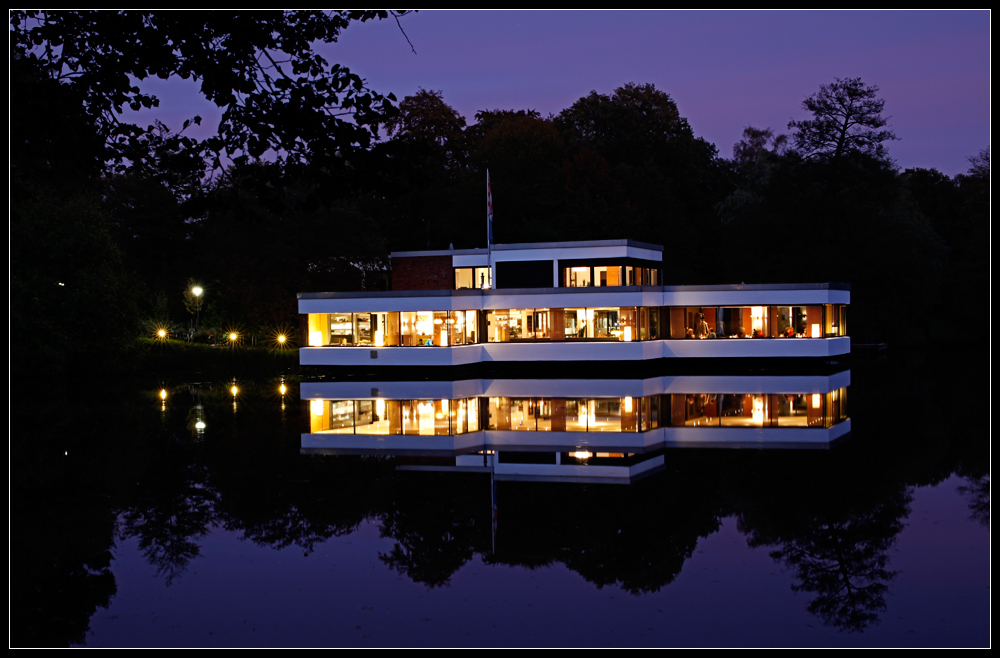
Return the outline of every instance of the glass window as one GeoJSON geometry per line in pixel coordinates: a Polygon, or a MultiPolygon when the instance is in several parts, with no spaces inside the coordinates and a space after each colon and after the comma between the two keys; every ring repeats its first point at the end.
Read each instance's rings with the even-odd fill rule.
{"type": "Polygon", "coordinates": [[[454,272],[455,280],[455,289],[470,289],[474,287],[474,273],[473,268],[455,268],[454,272]]]}
{"type": "Polygon", "coordinates": [[[486,312],[487,336],[488,342],[508,342],[510,338],[510,319],[509,310],[504,309],[502,310],[491,310],[486,312]]]}
{"type": "Polygon", "coordinates": [[[777,306],[772,308],[769,314],[772,319],[772,335],[776,337],[823,337],[823,306],[777,306]]]}
{"type": "Polygon", "coordinates": [[[571,432],[584,432],[588,431],[589,415],[588,401],[581,399],[567,399],[565,402],[565,430],[571,432]]]}
{"type": "Polygon", "coordinates": [[[367,313],[355,313],[353,316],[353,333],[355,345],[371,345],[373,342],[373,336],[372,332],[373,326],[373,314],[367,313]]]}
{"type": "Polygon", "coordinates": [[[352,314],[348,313],[339,313],[337,314],[329,314],[330,328],[330,345],[350,345],[354,344],[354,330],[352,314]]]}
{"type": "Polygon", "coordinates": [[[400,401],[378,399],[374,400],[361,400],[355,401],[355,434],[381,435],[397,435],[402,433],[400,413],[401,405],[400,401]]]}
{"type": "Polygon", "coordinates": [[[591,267],[573,267],[571,268],[564,268],[564,287],[587,287],[592,285],[591,280],[591,267]]]}
{"type": "Polygon", "coordinates": [[[611,286],[619,286],[624,285],[622,275],[622,267],[618,266],[595,266],[593,269],[593,285],[602,287],[611,286]]]}
{"type": "Polygon", "coordinates": [[[638,312],[636,308],[632,307],[624,307],[620,309],[620,322],[621,340],[626,342],[640,340],[641,338],[638,325],[638,312]]]}
{"type": "Polygon", "coordinates": [[[719,396],[719,414],[721,427],[763,427],[765,418],[769,417],[768,408],[769,396],[756,394],[728,394],[719,396]]]}
{"type": "Polygon", "coordinates": [[[492,287],[492,270],[488,267],[482,267],[478,268],[475,268],[474,272],[476,287],[488,289],[492,287]]]}
{"type": "Polygon", "coordinates": [[[623,332],[621,328],[618,308],[601,308],[591,309],[587,308],[588,327],[587,338],[610,338],[621,340],[623,332]]]}
{"type": "Polygon", "coordinates": [[[502,398],[494,397],[489,399],[487,425],[487,429],[492,430],[511,430],[511,415],[510,402],[509,398],[502,398]]]}
{"type": "Polygon", "coordinates": [[[311,400],[309,405],[310,411],[310,432],[315,433],[327,433],[350,434],[354,433],[354,405],[352,401],[311,400]]]}

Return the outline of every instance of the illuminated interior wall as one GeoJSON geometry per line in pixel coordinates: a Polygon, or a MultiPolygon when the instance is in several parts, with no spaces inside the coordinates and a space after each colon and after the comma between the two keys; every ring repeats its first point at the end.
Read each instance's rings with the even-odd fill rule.
{"type": "Polygon", "coordinates": [[[329,314],[321,314],[310,313],[308,316],[308,346],[321,346],[328,345],[330,341],[330,336],[329,332],[330,328],[329,318],[329,314]]]}
{"type": "Polygon", "coordinates": [[[548,309],[548,334],[551,341],[561,341],[565,340],[566,332],[565,309],[560,308],[548,309]]]}
{"type": "Polygon", "coordinates": [[[823,334],[822,327],[823,329],[822,306],[808,306],[806,309],[806,337],[822,337],[823,334]]]}
{"type": "Polygon", "coordinates": [[[551,402],[551,431],[566,431],[566,399],[553,399],[551,402]]]}
{"type": "Polygon", "coordinates": [[[330,429],[330,401],[322,400],[311,400],[308,404],[309,408],[310,428],[310,432],[315,433],[325,431],[330,429]]]}
{"type": "Polygon", "coordinates": [[[670,338],[679,339],[685,338],[686,327],[685,316],[685,309],[682,307],[670,307],[669,322],[670,338]]]}

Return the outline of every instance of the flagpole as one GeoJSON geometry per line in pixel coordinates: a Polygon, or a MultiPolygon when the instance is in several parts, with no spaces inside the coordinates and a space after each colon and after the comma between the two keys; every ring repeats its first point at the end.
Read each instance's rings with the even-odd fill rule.
{"type": "Polygon", "coordinates": [[[492,253],[493,232],[492,229],[493,215],[492,198],[489,172],[487,168],[487,237],[488,275],[490,279],[488,283],[488,287],[493,288],[493,278],[495,274],[493,266],[492,253]]]}

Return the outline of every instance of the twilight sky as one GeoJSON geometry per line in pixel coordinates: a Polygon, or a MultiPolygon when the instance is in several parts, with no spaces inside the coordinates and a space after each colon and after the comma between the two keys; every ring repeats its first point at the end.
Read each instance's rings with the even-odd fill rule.
{"type": "MultiPolygon", "coordinates": [[[[413,53],[393,19],[350,26],[338,42],[322,51],[329,61],[344,64],[366,79],[371,89],[401,98],[423,88],[443,91],[443,99],[471,122],[479,109],[537,109],[544,116],[561,111],[592,90],[606,95],[626,82],[649,83],[670,94],[696,134],[715,144],[721,156],[729,157],[746,124],[787,132],[788,120],[808,118],[801,101],[837,77],[857,77],[880,88],[890,126],[901,139],[888,147],[900,167],[936,168],[950,176],[968,170],[967,158],[990,146],[990,13],[986,11],[742,11],[598,11],[576,12],[530,11],[423,11],[400,20],[417,53],[413,53]]],[[[175,128],[173,113],[216,115],[203,101],[197,109],[178,86],[176,94],[157,89],[162,104],[158,114],[175,128]]]]}

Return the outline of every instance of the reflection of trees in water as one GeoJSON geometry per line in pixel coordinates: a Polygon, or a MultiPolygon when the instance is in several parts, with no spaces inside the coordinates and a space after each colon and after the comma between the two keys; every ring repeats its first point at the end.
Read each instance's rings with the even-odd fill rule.
{"type": "MultiPolygon", "coordinates": [[[[500,525],[494,562],[527,567],[559,561],[598,587],[617,586],[633,594],[655,592],[674,581],[701,538],[716,532],[719,527],[718,498],[711,489],[711,479],[695,467],[691,470],[666,478],[652,478],[629,486],[510,483],[499,490],[500,525]]],[[[679,457],[692,467],[692,455],[679,457]]]]}
{"type": "Polygon", "coordinates": [[[769,555],[794,571],[799,582],[792,585],[792,590],[817,594],[807,606],[808,611],[822,619],[824,623],[851,632],[860,632],[870,625],[879,623],[879,613],[886,608],[885,596],[889,583],[899,572],[887,570],[889,559],[888,552],[904,525],[901,519],[906,515],[909,495],[903,501],[885,502],[872,509],[837,520],[817,518],[813,530],[801,536],[788,539],[769,555]]]}
{"type": "Polygon", "coordinates": [[[122,539],[132,536],[138,537],[140,548],[149,563],[156,568],[157,575],[163,578],[167,586],[185,572],[190,561],[200,555],[198,540],[205,536],[214,521],[216,493],[203,485],[208,474],[204,467],[188,464],[179,468],[166,471],[158,470],[155,477],[140,483],[135,504],[123,511],[119,532],[122,539]]]}
{"type": "Polygon", "coordinates": [[[990,522],[990,476],[988,474],[977,476],[967,476],[967,485],[958,486],[958,492],[967,498],[972,519],[977,521],[982,525],[988,527],[990,522]]]}
{"type": "Polygon", "coordinates": [[[396,541],[388,553],[379,553],[379,559],[393,570],[431,588],[448,585],[452,575],[472,558],[476,547],[480,548],[490,540],[490,496],[488,480],[474,475],[442,475],[423,472],[403,475],[396,480],[397,487],[386,511],[381,516],[381,537],[390,537],[396,541]]]}
{"type": "Polygon", "coordinates": [[[897,572],[889,569],[889,551],[904,526],[912,496],[908,488],[898,484],[880,482],[866,467],[851,467],[857,456],[846,451],[838,456],[833,455],[775,458],[771,475],[753,468],[755,476],[748,489],[739,495],[738,527],[751,547],[773,547],[770,556],[791,570],[795,578],[791,590],[815,594],[806,609],[827,624],[849,632],[859,632],[880,621],[879,615],[886,607],[885,595],[897,572]]]}
{"type": "Polygon", "coordinates": [[[256,544],[279,549],[297,545],[308,556],[317,546],[333,537],[345,536],[355,531],[365,519],[371,518],[386,496],[385,476],[392,474],[392,464],[382,457],[340,457],[333,459],[319,457],[283,456],[231,458],[221,454],[220,464],[213,469],[212,484],[221,492],[216,516],[225,529],[239,533],[256,544]]]}

